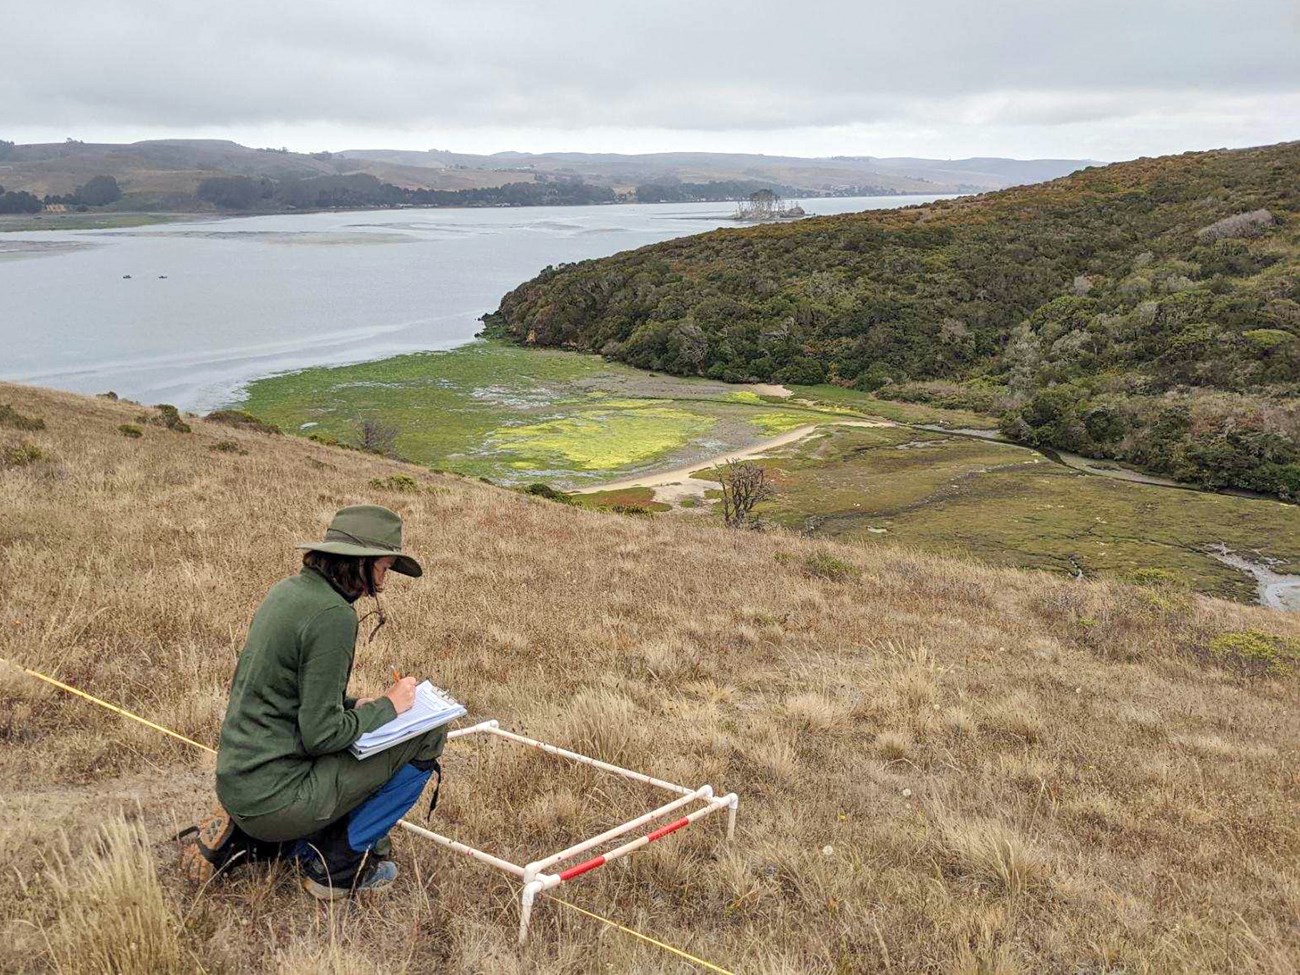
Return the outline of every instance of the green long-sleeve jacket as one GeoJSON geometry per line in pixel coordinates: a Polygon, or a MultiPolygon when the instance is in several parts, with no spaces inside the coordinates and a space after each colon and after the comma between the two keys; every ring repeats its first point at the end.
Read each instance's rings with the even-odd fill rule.
{"type": "Polygon", "coordinates": [[[359,707],[345,695],[352,668],[358,622],[351,604],[317,571],[306,567],[298,574],[274,585],[256,613],[234,675],[227,712],[221,730],[216,773],[217,796],[228,811],[243,817],[261,816],[283,808],[294,802],[317,757],[345,750],[361,735],[395,718],[393,704],[384,696],[359,707]]]}

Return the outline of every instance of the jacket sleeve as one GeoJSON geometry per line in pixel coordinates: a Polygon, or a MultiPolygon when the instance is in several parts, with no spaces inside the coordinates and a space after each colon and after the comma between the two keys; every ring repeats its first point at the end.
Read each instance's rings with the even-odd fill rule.
{"type": "Polygon", "coordinates": [[[340,606],[319,612],[302,627],[299,663],[299,702],[298,727],[305,751],[313,757],[345,750],[362,734],[385,724],[396,716],[392,703],[384,696],[355,709],[346,709],[344,700],[357,631],[356,616],[349,607],[340,606]]]}

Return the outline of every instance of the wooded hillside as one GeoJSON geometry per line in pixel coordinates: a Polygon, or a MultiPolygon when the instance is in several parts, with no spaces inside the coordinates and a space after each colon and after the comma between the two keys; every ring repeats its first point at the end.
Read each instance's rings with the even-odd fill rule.
{"type": "Polygon", "coordinates": [[[1091,168],[1053,182],[899,210],[877,211],[700,235],[546,271],[505,296],[488,329],[519,341],[596,351],[644,368],[737,381],[830,382],[900,399],[925,400],[997,414],[1017,440],[1126,461],[1187,480],[1254,489],[1292,499],[1300,495],[1300,142],[1255,149],[1193,153],[1091,168]]]}

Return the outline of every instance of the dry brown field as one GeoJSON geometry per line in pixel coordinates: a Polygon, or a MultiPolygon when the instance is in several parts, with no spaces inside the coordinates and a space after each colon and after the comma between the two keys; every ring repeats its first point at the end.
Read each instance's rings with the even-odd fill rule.
{"type": "MultiPolygon", "coordinates": [[[[267,587],[298,567],[294,542],[318,536],[335,508],[364,500],[401,511],[426,577],[395,582],[385,596],[390,624],[357,654],[356,693],[375,693],[392,667],[433,678],[468,703],[471,719],[498,718],[504,726],[686,784],[709,783],[742,796],[736,840],[725,844],[721,819],[710,819],[560,889],[561,897],[738,972],[1153,973],[1286,973],[1300,968],[1300,712],[1290,652],[1300,639],[1296,618],[1165,589],[1082,582],[935,557],[901,548],[839,546],[779,532],[743,533],[681,519],[618,516],[573,508],[364,454],[192,420],[191,434],[145,424],[138,439],[119,432],[145,411],[134,405],[0,384],[0,401],[45,429],[0,425],[0,656],[46,672],[205,743],[214,743],[243,632],[267,587]]],[[[211,804],[211,758],[0,665],[0,970],[76,972],[686,972],[689,964],[552,902],[540,902],[529,945],[515,945],[517,889],[502,876],[401,832],[394,836],[401,877],[390,893],[328,911],[305,897],[286,868],[250,867],[197,893],[178,878],[171,834],[211,804]]],[[[435,829],[523,861],[648,809],[652,795],[533,751],[470,742],[451,744],[435,829]]]]}

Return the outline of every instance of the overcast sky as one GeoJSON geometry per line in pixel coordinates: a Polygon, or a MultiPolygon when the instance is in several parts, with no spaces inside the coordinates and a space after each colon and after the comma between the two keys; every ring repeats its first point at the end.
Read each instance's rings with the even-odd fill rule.
{"type": "Polygon", "coordinates": [[[1125,158],[1221,146],[1243,146],[1300,138],[1300,0],[802,0],[637,0],[353,0],[188,2],[184,0],[18,0],[0,34],[0,137],[18,141],[123,141],[167,137],[213,137],[302,150],[386,147],[487,152],[510,149],[639,152],[689,149],[804,154],[1125,158]]]}

